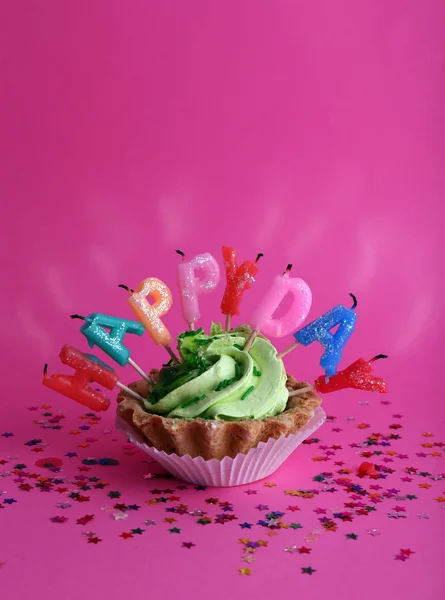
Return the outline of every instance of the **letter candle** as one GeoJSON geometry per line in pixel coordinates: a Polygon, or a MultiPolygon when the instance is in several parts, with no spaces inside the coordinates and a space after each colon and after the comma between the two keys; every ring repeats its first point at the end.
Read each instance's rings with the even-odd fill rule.
{"type": "Polygon", "coordinates": [[[288,335],[298,327],[305,319],[310,309],[312,300],[312,296],[310,288],[302,279],[289,276],[293,265],[289,264],[283,274],[275,277],[271,286],[257,307],[252,314],[249,323],[252,328],[252,332],[244,348],[247,351],[251,346],[256,336],[260,332],[269,337],[280,337],[288,335]],[[284,298],[290,292],[293,297],[292,303],[285,315],[280,318],[274,318],[273,315],[280,305],[284,298]]]}
{"type": "Polygon", "coordinates": [[[222,251],[227,281],[221,305],[221,311],[226,317],[226,330],[229,331],[231,323],[231,316],[239,314],[239,308],[242,297],[245,290],[251,287],[255,280],[254,277],[258,271],[258,261],[263,255],[262,253],[258,254],[254,262],[249,261],[245,261],[238,267],[236,252],[234,248],[227,246],[223,246],[222,251]]]}
{"type": "Polygon", "coordinates": [[[155,343],[164,346],[172,359],[176,362],[180,362],[171,348],[170,345],[172,338],[168,330],[162,322],[160,317],[168,312],[172,304],[172,295],[166,284],[157,278],[147,278],[140,283],[135,290],[123,285],[118,285],[130,292],[131,296],[127,299],[130,307],[138,319],[143,325],[155,343]],[[153,301],[151,305],[147,298],[149,295],[153,301]]]}
{"type": "Polygon", "coordinates": [[[60,358],[63,364],[67,365],[75,370],[75,375],[56,374],[51,376],[47,374],[47,364],[44,368],[43,384],[48,387],[95,411],[104,411],[108,409],[110,401],[103,393],[90,387],[89,383],[93,381],[110,390],[116,386],[125,391],[135,398],[140,401],[144,400],[141,396],[120,382],[117,374],[109,367],[92,355],[87,355],[68,345],[64,345],[60,353],[60,358]]]}
{"type": "Polygon", "coordinates": [[[178,264],[177,279],[180,292],[181,305],[183,316],[190,329],[194,331],[194,325],[200,316],[198,297],[201,294],[207,293],[213,290],[219,282],[220,276],[219,266],[216,260],[211,254],[207,253],[197,255],[189,262],[184,262],[185,254],[179,250],[175,251],[182,256],[182,262],[178,264]],[[202,279],[197,275],[200,271],[202,275],[202,279]]]}
{"type": "Polygon", "coordinates": [[[357,305],[357,298],[352,294],[350,294],[353,299],[353,306],[349,310],[342,305],[338,305],[301,329],[294,334],[295,342],[285,350],[277,355],[281,358],[293,349],[300,344],[307,346],[317,340],[324,347],[325,351],[320,360],[320,364],[325,371],[327,378],[336,373],[337,366],[341,359],[343,349],[353,332],[357,316],[354,310],[357,305]],[[340,325],[334,334],[329,331],[338,325],[340,325]]]}
{"type": "Polygon", "coordinates": [[[144,332],[144,328],[142,324],[136,321],[131,321],[127,319],[122,319],[99,313],[93,313],[86,317],[79,315],[69,315],[73,319],[80,319],[85,322],[80,331],[86,338],[91,349],[96,345],[121,366],[126,366],[127,362],[152,386],[154,381],[130,358],[130,351],[122,342],[127,333],[132,333],[141,336],[144,332]]]}
{"type": "Polygon", "coordinates": [[[314,389],[318,392],[323,393],[327,393],[349,388],[382,393],[387,393],[386,381],[382,378],[377,377],[373,375],[372,370],[373,363],[379,359],[388,358],[387,355],[380,354],[367,361],[361,357],[344,370],[338,372],[326,381],[326,376],[319,376],[315,381],[313,386],[309,386],[290,392],[289,396],[297,396],[308,392],[314,389]]]}

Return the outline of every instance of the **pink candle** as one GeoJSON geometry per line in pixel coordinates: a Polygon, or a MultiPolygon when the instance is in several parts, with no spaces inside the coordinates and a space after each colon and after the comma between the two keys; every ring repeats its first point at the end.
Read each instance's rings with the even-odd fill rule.
{"type": "Polygon", "coordinates": [[[291,333],[297,329],[306,318],[311,306],[312,296],[310,288],[302,279],[290,276],[290,270],[293,265],[288,265],[286,271],[281,275],[277,276],[266,294],[251,316],[249,323],[254,330],[259,331],[269,337],[282,337],[291,333]],[[289,293],[293,294],[292,304],[284,316],[277,318],[272,317],[288,292],[289,293]]]}
{"type": "Polygon", "coordinates": [[[215,258],[209,252],[195,256],[190,262],[179,262],[177,275],[181,301],[182,312],[185,320],[192,330],[194,327],[194,323],[199,319],[200,315],[198,296],[209,292],[215,288],[219,282],[220,276],[220,271],[219,266],[215,258]]]}

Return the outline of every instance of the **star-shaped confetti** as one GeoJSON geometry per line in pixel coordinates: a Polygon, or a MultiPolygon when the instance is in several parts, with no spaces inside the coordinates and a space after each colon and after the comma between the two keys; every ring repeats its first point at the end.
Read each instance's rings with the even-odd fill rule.
{"type": "Polygon", "coordinates": [[[190,542],[183,542],[182,545],[182,547],[184,547],[188,549],[192,549],[190,548],[197,546],[194,543],[190,542]]]}
{"type": "Polygon", "coordinates": [[[311,567],[303,567],[302,566],[301,571],[303,574],[307,574],[311,575],[317,571],[311,567]]]}

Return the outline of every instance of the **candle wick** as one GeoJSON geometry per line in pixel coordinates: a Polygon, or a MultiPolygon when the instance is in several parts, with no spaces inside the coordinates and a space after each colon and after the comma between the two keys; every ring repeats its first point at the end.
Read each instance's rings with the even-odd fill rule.
{"type": "Polygon", "coordinates": [[[257,263],[262,256],[263,258],[264,254],[262,253],[258,253],[257,257],[256,258],[255,263],[257,263]]]}
{"type": "Polygon", "coordinates": [[[123,284],[119,284],[118,287],[121,288],[125,289],[126,291],[130,293],[134,293],[134,290],[123,284]]]}
{"type": "Polygon", "coordinates": [[[48,365],[46,362],[44,365],[43,374],[46,375],[47,371],[48,365]]]}
{"type": "Polygon", "coordinates": [[[288,264],[285,271],[284,271],[283,275],[285,275],[285,274],[290,272],[293,266],[292,264],[288,264]]]}
{"type": "Polygon", "coordinates": [[[353,310],[357,307],[358,301],[357,303],[357,299],[355,295],[351,293],[349,293],[353,300],[353,304],[351,308],[351,310],[353,310]]]}
{"type": "Polygon", "coordinates": [[[370,363],[375,361],[375,360],[388,358],[388,355],[383,354],[379,354],[375,356],[369,361],[370,363]]]}
{"type": "Polygon", "coordinates": [[[71,317],[69,318],[74,319],[80,319],[85,321],[86,319],[85,317],[77,314],[74,314],[69,316],[71,317]]]}
{"type": "Polygon", "coordinates": [[[183,261],[185,257],[185,253],[180,250],[175,250],[175,252],[179,254],[182,258],[183,261]]]}

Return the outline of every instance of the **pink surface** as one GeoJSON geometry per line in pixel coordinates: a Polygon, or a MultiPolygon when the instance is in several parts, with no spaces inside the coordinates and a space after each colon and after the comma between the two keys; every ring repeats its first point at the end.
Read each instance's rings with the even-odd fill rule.
{"type": "MultiPolygon", "coordinates": [[[[444,583],[443,567],[444,509],[445,484],[442,446],[421,446],[445,441],[442,389],[443,287],[444,110],[444,4],[439,0],[284,2],[171,2],[78,1],[74,3],[4,2],[1,8],[1,235],[2,273],[3,402],[0,407],[0,497],[0,596],[14,600],[32,593],[42,598],[125,598],[143,594],[180,598],[264,598],[302,593],[306,597],[439,599],[444,583]],[[144,455],[124,449],[125,441],[114,431],[111,411],[87,432],[68,434],[84,421],[80,407],[40,386],[43,362],[58,370],[57,354],[64,343],[87,349],[70,314],[98,311],[130,317],[125,294],[116,284],[134,285],[147,276],[159,276],[175,291],[176,247],[191,255],[207,250],[219,258],[222,243],[235,246],[243,260],[264,253],[257,282],[242,301],[245,319],[272,279],[289,261],[313,290],[312,318],[355,293],[359,300],[357,329],[346,349],[342,366],[384,351],[391,356],[375,369],[390,382],[387,398],[348,391],[325,397],[325,410],[337,418],[319,431],[320,444],[303,445],[271,479],[275,488],[259,483],[240,489],[212,490],[178,489],[179,481],[142,478],[159,468],[144,463],[144,455]],[[33,463],[42,456],[60,457],[68,494],[76,487],[74,476],[102,477],[110,483],[84,492],[91,500],[81,503],[56,490],[20,489],[22,483],[37,484],[25,474],[47,474],[33,463]],[[401,435],[368,460],[395,470],[382,480],[357,479],[355,472],[368,448],[357,447],[372,433],[401,435]],[[121,491],[121,501],[142,507],[117,522],[104,508],[113,503],[108,491],[121,491]],[[300,523],[303,527],[273,529],[255,524],[265,516],[256,505],[283,512],[282,524],[300,523]],[[370,511],[354,505],[355,492],[337,480],[344,476],[363,486],[370,511]],[[198,516],[165,512],[177,503],[210,513],[211,524],[198,524],[198,516]],[[121,464],[78,471],[85,457],[115,457],[121,464]],[[64,410],[63,429],[42,428],[32,420],[64,410]],[[243,547],[238,538],[268,541],[254,552],[251,564],[242,561],[243,547]],[[230,504],[237,519],[215,523],[224,506],[205,503],[211,497],[230,504]],[[147,505],[155,488],[172,489],[175,500],[147,505]],[[118,534],[140,526],[147,531],[124,540],[118,534]],[[337,524],[337,531],[326,531],[319,519],[327,516],[337,524]],[[283,551],[293,545],[311,547],[310,555],[283,551]],[[180,533],[169,533],[165,518],[175,517],[180,533]],[[405,507],[407,518],[388,517],[397,505],[405,507]],[[333,484],[312,480],[322,472],[332,473],[333,484]],[[333,516],[339,510],[353,512],[352,523],[333,516]],[[95,517],[86,527],[75,522],[86,513],[95,517]],[[405,561],[395,559],[402,549],[416,552],[405,561]],[[95,532],[102,542],[89,543],[84,530],[95,532]],[[300,496],[302,488],[319,491],[311,499],[300,496]],[[11,474],[16,464],[27,464],[21,475],[11,474]],[[57,514],[69,518],[64,524],[49,521],[57,514]],[[55,506],[68,500],[73,505],[63,510],[55,506]],[[49,403],[53,409],[26,410],[49,403]],[[238,568],[251,568],[250,576],[240,574],[238,568]],[[309,566],[316,570],[311,576],[300,569],[309,566]]],[[[285,359],[290,371],[311,382],[318,374],[319,347],[297,350],[285,359]]],[[[148,369],[167,357],[145,337],[130,340],[134,359],[148,369]]],[[[203,325],[217,317],[222,285],[201,301],[203,325]]],[[[173,333],[183,328],[178,302],[164,321],[173,333]]],[[[128,368],[122,381],[135,379],[128,368]]]]}

